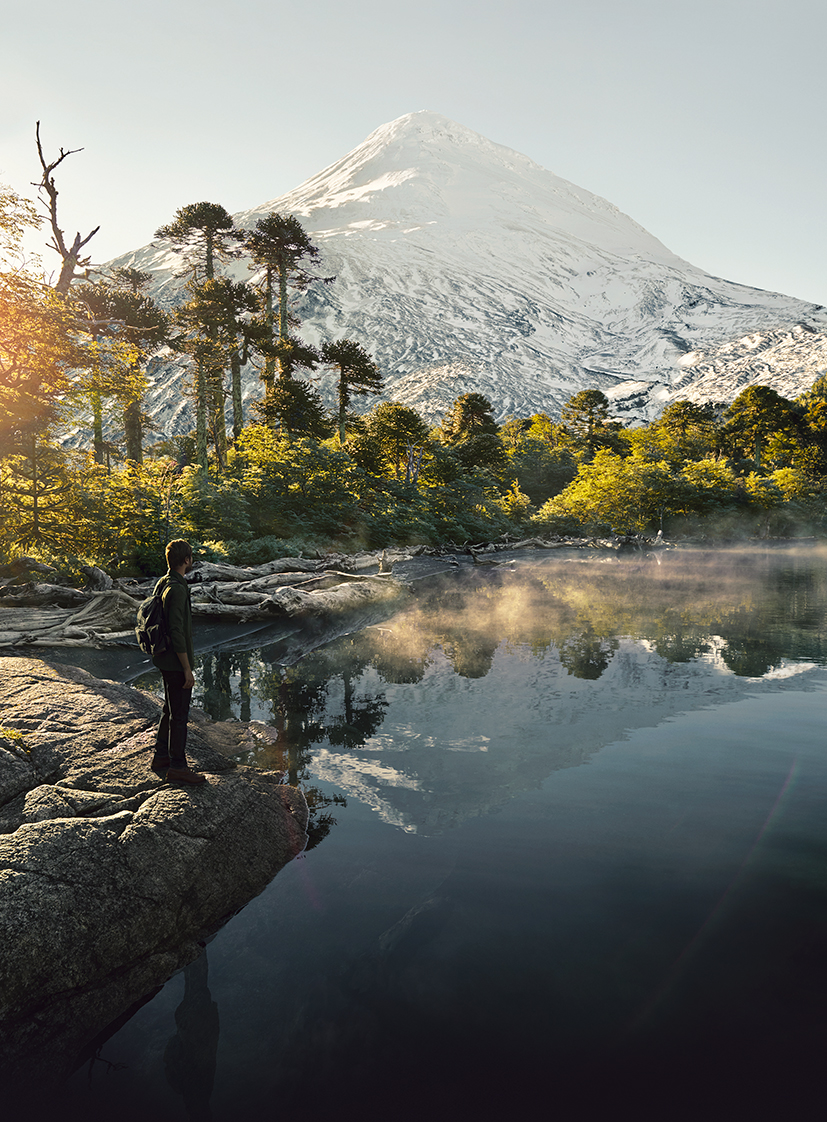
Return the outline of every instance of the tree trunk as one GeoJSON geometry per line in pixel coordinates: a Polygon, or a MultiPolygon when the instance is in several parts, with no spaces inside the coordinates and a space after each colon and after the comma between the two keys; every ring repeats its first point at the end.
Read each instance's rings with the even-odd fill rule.
{"type": "Polygon", "coordinates": [[[131,401],[125,408],[123,420],[125,433],[126,451],[126,459],[137,464],[143,463],[142,450],[142,432],[141,401],[131,401]]]}
{"type": "Polygon", "coordinates": [[[211,423],[211,427],[217,462],[219,471],[223,472],[226,468],[227,448],[226,418],[224,404],[223,367],[214,367],[210,372],[211,423]]]}
{"type": "MultiPolygon", "coordinates": [[[[279,342],[283,341],[288,337],[287,282],[287,265],[281,254],[278,269],[279,281],[279,342]]],[[[281,360],[279,360],[279,377],[284,376],[285,372],[283,368],[281,360]]]]}
{"type": "Polygon", "coordinates": [[[279,274],[279,340],[282,341],[289,335],[288,313],[287,262],[280,260],[278,272],[279,274]]]}
{"type": "Polygon", "coordinates": [[[94,390],[91,397],[92,402],[93,416],[93,436],[94,458],[95,462],[102,465],[105,463],[102,424],[102,402],[100,393],[94,390]]]}
{"type": "Polygon", "coordinates": [[[32,492],[32,535],[35,541],[40,541],[40,523],[38,499],[39,483],[38,470],[37,437],[33,435],[30,439],[30,454],[31,472],[32,492]]]}
{"type": "Polygon", "coordinates": [[[232,424],[234,441],[238,439],[243,428],[243,408],[241,378],[241,369],[242,363],[238,350],[234,348],[230,355],[231,372],[232,412],[233,420],[232,424]]]}
{"type": "Polygon", "coordinates": [[[206,472],[208,471],[207,431],[207,416],[206,379],[202,361],[198,359],[196,363],[196,457],[198,465],[206,472]]]}
{"type": "Polygon", "coordinates": [[[345,371],[340,366],[339,389],[339,416],[338,420],[340,445],[344,445],[346,436],[345,427],[345,418],[348,401],[348,387],[345,378],[345,371]]]}
{"type": "MultiPolygon", "coordinates": [[[[275,419],[272,409],[272,399],[276,370],[276,362],[274,358],[267,356],[261,375],[261,379],[264,385],[264,393],[265,415],[268,425],[275,429],[275,419]]],[[[274,315],[273,298],[272,269],[267,267],[265,277],[265,315],[264,320],[269,341],[273,338],[274,315]]]]}

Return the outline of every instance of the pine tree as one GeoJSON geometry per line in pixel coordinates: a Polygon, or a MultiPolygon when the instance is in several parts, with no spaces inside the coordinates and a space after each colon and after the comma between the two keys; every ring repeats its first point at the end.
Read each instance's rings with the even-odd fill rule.
{"type": "Polygon", "coordinates": [[[428,425],[415,410],[396,402],[382,402],[367,416],[366,431],[369,442],[380,450],[388,465],[392,467],[396,478],[401,481],[405,474],[403,468],[408,467],[413,449],[425,443],[428,437],[428,425]]]}
{"type": "Polygon", "coordinates": [[[175,247],[183,250],[186,264],[193,271],[196,280],[212,280],[215,276],[216,261],[224,261],[240,256],[240,244],[244,238],[243,233],[235,228],[232,218],[222,205],[208,202],[201,202],[186,205],[178,209],[173,221],[156,229],[156,236],[170,240],[175,247]]]}
{"type": "Polygon", "coordinates": [[[65,515],[65,500],[72,486],[66,463],[66,454],[34,430],[22,434],[18,445],[19,454],[6,457],[0,467],[0,486],[3,516],[0,531],[5,546],[14,545],[25,549],[44,545],[59,546],[67,534],[67,521],[65,515]]]}
{"type": "Polygon", "coordinates": [[[490,401],[481,393],[471,392],[463,395],[456,399],[441,425],[443,437],[448,443],[456,443],[470,436],[484,433],[493,435],[499,433],[499,428],[493,416],[493,407],[490,401]]]}
{"type": "Polygon", "coordinates": [[[768,440],[776,433],[793,433],[797,430],[799,413],[794,404],[767,386],[755,385],[748,387],[740,393],[726,411],[727,427],[736,451],[751,452],[756,465],[760,469],[764,448],[768,440]]]}
{"type": "Polygon", "coordinates": [[[260,408],[264,421],[285,437],[298,436],[325,439],[331,435],[332,425],[317,391],[306,382],[285,375],[277,380],[269,397],[260,408]]]}

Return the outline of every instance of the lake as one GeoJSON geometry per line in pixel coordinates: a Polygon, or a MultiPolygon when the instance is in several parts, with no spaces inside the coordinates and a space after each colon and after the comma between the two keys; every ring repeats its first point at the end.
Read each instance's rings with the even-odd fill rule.
{"type": "MultiPolygon", "coordinates": [[[[332,1115],[385,1120],[514,1117],[532,1111],[554,1119],[822,1119],[825,1115],[824,1067],[827,940],[827,551],[824,547],[757,546],[748,549],[682,550],[625,558],[585,550],[515,556],[514,566],[479,566],[431,583],[399,614],[296,659],[288,637],[201,655],[195,701],[215,719],[257,721],[240,761],[281,770],[305,791],[313,815],[307,850],[211,939],[203,955],[142,1004],[71,1078],[64,1108],[86,1118],[227,1119],[332,1115]]],[[[137,685],[157,691],[157,679],[146,674],[137,685]]]]}

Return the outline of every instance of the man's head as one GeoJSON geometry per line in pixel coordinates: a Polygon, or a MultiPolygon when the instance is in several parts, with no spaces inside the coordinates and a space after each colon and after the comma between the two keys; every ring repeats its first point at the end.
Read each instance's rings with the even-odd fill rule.
{"type": "Polygon", "coordinates": [[[192,550],[190,544],[186,541],[182,539],[176,539],[169,542],[166,547],[166,558],[168,567],[170,571],[177,570],[183,565],[192,561],[192,550]]]}

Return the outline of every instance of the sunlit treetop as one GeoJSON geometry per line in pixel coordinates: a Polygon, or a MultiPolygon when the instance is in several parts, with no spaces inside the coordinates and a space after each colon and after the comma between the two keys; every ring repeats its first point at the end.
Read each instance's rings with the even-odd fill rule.
{"type": "Polygon", "coordinates": [[[32,203],[4,184],[0,184],[0,266],[6,268],[13,264],[13,259],[19,259],[22,254],[22,239],[26,229],[39,228],[41,220],[32,203]]]}

